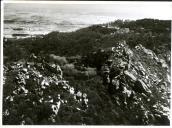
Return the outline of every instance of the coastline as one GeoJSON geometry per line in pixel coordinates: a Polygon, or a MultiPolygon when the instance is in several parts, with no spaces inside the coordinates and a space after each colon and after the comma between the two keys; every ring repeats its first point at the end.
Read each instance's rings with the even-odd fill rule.
{"type": "MultiPolygon", "coordinates": [[[[47,35],[54,32],[65,33],[70,33],[78,31],[82,29],[97,25],[100,26],[107,26],[107,25],[117,21],[120,21],[120,20],[120,19],[116,19],[116,20],[104,23],[98,24],[95,23],[95,24],[86,25],[86,24],[81,27],[77,27],[67,31],[57,30],[53,30],[45,33],[33,34],[29,34],[29,32],[27,33],[10,33],[12,34],[5,36],[4,34],[3,38],[10,39],[19,39],[30,38],[34,37],[32,38],[41,37],[47,35]]],[[[125,21],[128,22],[135,22],[139,20],[145,20],[143,19],[125,19],[121,20],[122,21],[125,22],[125,21]]],[[[23,30],[23,28],[19,28],[21,27],[17,28],[13,28],[13,30],[15,29],[19,31],[23,30]],[[19,29],[21,30],[18,30],[19,29]]],[[[169,21],[167,20],[161,19],[163,20],[159,20],[161,21],[169,21]]],[[[151,19],[153,20],[157,20],[159,19],[151,19]]],[[[146,18],[144,19],[148,19],[150,18],[146,18]]],[[[78,25],[73,25],[76,26],[78,25]]]]}

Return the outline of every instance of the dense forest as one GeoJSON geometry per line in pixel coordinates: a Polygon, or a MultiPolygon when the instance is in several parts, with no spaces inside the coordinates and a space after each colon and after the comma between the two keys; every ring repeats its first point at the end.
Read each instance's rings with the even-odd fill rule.
{"type": "Polygon", "coordinates": [[[14,39],[8,39],[4,38],[3,46],[4,60],[4,75],[3,98],[3,124],[54,124],[101,125],[169,125],[170,103],[170,97],[171,43],[171,21],[152,19],[143,19],[135,21],[119,20],[106,24],[94,25],[72,32],[52,32],[46,35],[26,38],[14,39]],[[122,70],[118,70],[123,63],[127,63],[122,70]],[[124,54],[125,49],[129,52],[128,56],[124,54]],[[106,74],[104,68],[109,64],[106,74]]]}

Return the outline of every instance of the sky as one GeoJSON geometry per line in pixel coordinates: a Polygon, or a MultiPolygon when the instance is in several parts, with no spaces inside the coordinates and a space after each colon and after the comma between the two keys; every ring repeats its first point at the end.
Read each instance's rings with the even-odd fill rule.
{"type": "MultiPolygon", "coordinates": [[[[17,7],[23,6],[22,7],[27,6],[25,7],[30,7],[47,8],[52,9],[53,7],[55,8],[59,8],[62,10],[66,10],[64,9],[70,10],[75,12],[76,11],[93,13],[94,15],[94,13],[98,14],[98,13],[112,16],[116,16],[120,18],[132,19],[151,18],[161,19],[163,20],[172,19],[172,2],[114,2],[116,1],[98,2],[92,1],[86,2],[80,1],[71,2],[62,1],[64,2],[55,1],[57,2],[50,1],[49,2],[41,1],[43,2],[33,1],[37,3],[35,3],[31,2],[29,6],[28,5],[28,4],[26,1],[21,3],[21,1],[19,1],[19,3],[12,4],[17,7]]],[[[8,0],[5,1],[8,2],[8,0]]]]}

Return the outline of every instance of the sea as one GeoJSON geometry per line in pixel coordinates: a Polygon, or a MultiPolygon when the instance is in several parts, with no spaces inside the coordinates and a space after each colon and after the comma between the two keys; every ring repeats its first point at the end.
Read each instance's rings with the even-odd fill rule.
{"type": "Polygon", "coordinates": [[[44,3],[27,3],[21,2],[23,3],[5,3],[4,6],[4,29],[3,36],[9,38],[22,38],[30,36],[42,35],[47,34],[53,31],[66,32],[76,31],[81,28],[96,24],[101,24],[111,22],[118,19],[127,20],[133,20],[146,18],[167,19],[171,19],[171,4],[153,3],[146,3],[128,4],[66,4],[44,3]]]}
{"type": "Polygon", "coordinates": [[[4,7],[4,37],[9,38],[22,38],[34,36],[39,35],[44,35],[49,33],[53,31],[66,32],[76,31],[76,30],[95,24],[100,24],[107,23],[113,21],[117,19],[116,15],[112,15],[105,10],[104,12],[101,8],[96,8],[84,5],[41,5],[27,4],[29,5],[23,4],[6,4],[4,7]]]}

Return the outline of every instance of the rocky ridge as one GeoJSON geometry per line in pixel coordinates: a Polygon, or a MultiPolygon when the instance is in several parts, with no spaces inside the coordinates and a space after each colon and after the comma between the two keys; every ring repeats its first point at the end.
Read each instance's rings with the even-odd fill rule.
{"type": "MultiPolygon", "coordinates": [[[[164,59],[159,59],[154,52],[144,47],[140,44],[136,46],[131,50],[125,41],[119,43],[118,47],[113,47],[112,50],[116,49],[120,49],[122,46],[126,51],[129,57],[129,61],[128,63],[123,59],[118,65],[117,62],[116,55],[114,54],[107,59],[111,59],[112,63],[111,67],[109,69],[110,81],[108,86],[113,86],[109,89],[115,101],[119,105],[124,105],[124,109],[125,107],[130,111],[131,111],[130,115],[132,115],[132,110],[140,111],[140,115],[135,115],[134,119],[141,118],[143,124],[148,124],[162,122],[160,123],[165,123],[169,122],[170,118],[170,83],[171,83],[170,79],[170,74],[169,67],[164,59]],[[128,68],[124,70],[117,74],[120,76],[112,75],[112,69],[114,65],[119,68],[125,64],[128,68]],[[111,91],[115,88],[119,88],[113,91],[111,91]],[[120,85],[122,89],[120,91],[120,85]]],[[[117,50],[114,52],[120,55],[120,59],[125,57],[123,51],[117,50]]],[[[113,71],[116,72],[118,71],[113,71]]]]}
{"type": "MultiPolygon", "coordinates": [[[[65,112],[72,111],[84,113],[88,106],[88,101],[87,94],[75,89],[71,86],[70,86],[68,81],[64,80],[63,76],[62,71],[59,65],[51,64],[46,63],[47,67],[43,62],[38,68],[38,64],[30,64],[28,63],[24,64],[16,63],[4,68],[4,81],[5,87],[4,91],[7,91],[6,88],[10,88],[8,94],[4,96],[4,106],[3,113],[4,123],[9,122],[13,124],[41,124],[45,121],[51,124],[56,123],[58,118],[58,114],[60,114],[65,108],[65,112]],[[8,81],[9,79],[13,81],[13,85],[8,81]],[[50,72],[50,68],[54,70],[54,72],[50,72]],[[5,83],[5,78],[7,80],[5,83]]],[[[82,125],[82,120],[81,123],[82,125]]]]}
{"type": "MultiPolygon", "coordinates": [[[[34,56],[33,62],[18,62],[7,65],[9,66],[4,66],[4,101],[3,118],[4,122],[15,124],[81,124],[95,124],[87,121],[91,120],[93,121],[100,116],[104,116],[102,111],[100,115],[98,113],[100,108],[97,108],[95,102],[104,106],[108,105],[112,105],[112,108],[109,108],[109,113],[112,113],[114,120],[122,119],[121,124],[130,124],[158,125],[162,124],[165,125],[169,124],[170,112],[170,83],[169,79],[170,75],[169,68],[165,60],[158,58],[154,52],[145,48],[141,45],[137,45],[136,47],[131,49],[123,40],[117,46],[110,48],[107,50],[101,50],[102,54],[108,54],[105,60],[110,60],[119,68],[129,64],[124,61],[120,61],[117,64],[118,56],[125,58],[124,54],[120,50],[121,47],[125,48],[129,56],[130,66],[121,74],[116,77],[112,75],[111,79],[112,81],[112,87],[110,93],[102,75],[103,70],[102,69],[105,63],[102,64],[101,71],[96,70],[101,79],[99,87],[94,86],[95,90],[94,95],[89,91],[85,92],[80,91],[76,88],[70,85],[70,81],[66,81],[63,75],[66,69],[63,66],[63,72],[58,64],[45,62],[43,58],[34,56]],[[70,116],[74,114],[80,115],[76,120],[70,116]],[[109,49],[116,52],[119,55],[116,55],[112,52],[109,49]],[[122,85],[122,90],[118,89],[122,85]],[[94,101],[95,97],[98,101],[94,101]],[[94,113],[90,112],[94,110],[94,113]],[[126,113],[128,117],[125,116],[126,113]],[[15,121],[13,120],[15,116],[15,121]],[[67,122],[67,117],[69,118],[67,122]],[[97,113],[97,115],[93,114],[97,113]]],[[[68,68],[72,67],[71,74],[74,68],[79,73],[77,62],[68,64],[68,68]]],[[[95,78],[90,76],[86,81],[90,81],[95,78]]],[[[81,88],[87,88],[88,84],[85,80],[86,85],[81,88]]],[[[96,53],[101,53],[100,52],[94,52],[95,56],[91,56],[97,58],[96,53]]],[[[120,124],[119,122],[113,122],[113,124],[120,124]]],[[[88,69],[92,68],[84,67],[88,69]]],[[[109,70],[113,70],[110,67],[109,70]]],[[[102,120],[105,120],[105,116],[102,120]]],[[[116,68],[115,72],[117,72],[116,68]]]]}

